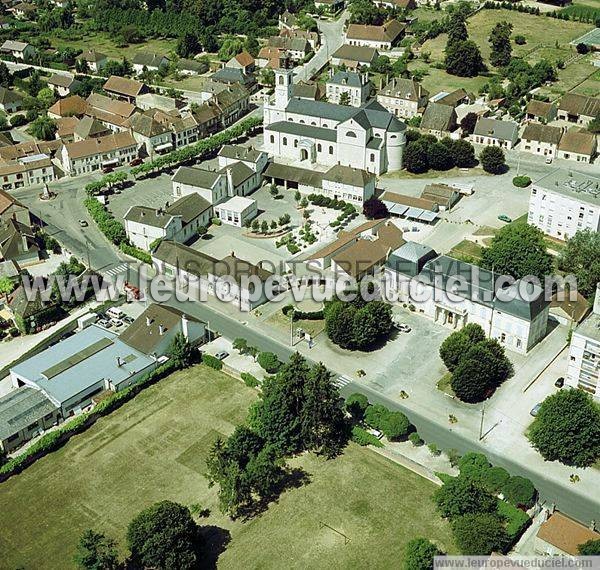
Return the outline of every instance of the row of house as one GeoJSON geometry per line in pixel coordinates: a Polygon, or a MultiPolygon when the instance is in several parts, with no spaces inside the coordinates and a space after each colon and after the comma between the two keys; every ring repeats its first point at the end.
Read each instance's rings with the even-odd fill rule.
{"type": "Polygon", "coordinates": [[[595,135],[585,130],[574,129],[566,130],[562,127],[547,125],[541,123],[531,122],[526,125],[521,137],[520,149],[529,153],[550,158],[559,158],[586,163],[591,163],[596,156],[597,146],[597,139],[595,135]]]}

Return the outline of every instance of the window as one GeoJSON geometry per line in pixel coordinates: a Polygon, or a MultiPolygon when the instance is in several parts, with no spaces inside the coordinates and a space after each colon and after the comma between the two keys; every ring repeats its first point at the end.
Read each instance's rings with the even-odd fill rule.
{"type": "Polygon", "coordinates": [[[284,76],[282,75],[280,75],[278,79],[279,86],[280,85],[284,85],[284,76]]]}
{"type": "Polygon", "coordinates": [[[322,147],[321,143],[318,143],[317,146],[317,150],[318,152],[322,152],[322,147]]]}
{"type": "Polygon", "coordinates": [[[274,135],[270,135],[270,142],[272,145],[275,141],[274,135]]]}
{"type": "Polygon", "coordinates": [[[357,138],[357,135],[352,131],[348,131],[347,133],[347,137],[352,138],[357,138]]]}
{"type": "Polygon", "coordinates": [[[370,160],[371,162],[375,162],[375,155],[376,154],[372,153],[370,155],[370,160]]]}
{"type": "Polygon", "coordinates": [[[332,155],[333,155],[333,146],[329,146],[329,154],[332,155]]]}
{"type": "Polygon", "coordinates": [[[287,146],[287,137],[283,137],[282,142],[283,145],[286,146],[287,146]]]}
{"type": "Polygon", "coordinates": [[[294,148],[298,148],[298,141],[296,138],[293,143],[294,148]]]}

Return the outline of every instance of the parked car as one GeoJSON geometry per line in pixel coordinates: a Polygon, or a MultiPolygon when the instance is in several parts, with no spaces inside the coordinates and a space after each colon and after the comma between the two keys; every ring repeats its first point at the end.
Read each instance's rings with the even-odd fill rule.
{"type": "Polygon", "coordinates": [[[555,387],[560,388],[562,388],[564,385],[565,380],[564,377],[560,377],[554,382],[555,387]]]}
{"type": "Polygon", "coordinates": [[[217,359],[222,361],[223,360],[229,356],[229,353],[226,351],[221,351],[217,353],[216,352],[215,356],[217,359]]]}
{"type": "Polygon", "coordinates": [[[82,219],[78,220],[78,222],[81,228],[85,227],[88,227],[88,222],[86,221],[87,220],[82,219]]]}
{"type": "Polygon", "coordinates": [[[134,319],[131,317],[127,315],[123,317],[122,320],[125,323],[130,324],[134,322],[134,319]]]}
{"type": "Polygon", "coordinates": [[[119,327],[124,325],[124,323],[121,319],[115,318],[111,318],[110,321],[115,327],[119,327]]]}
{"type": "Polygon", "coordinates": [[[545,163],[547,164],[551,164],[553,160],[552,157],[548,156],[547,158],[546,156],[545,163]]]}
{"type": "Polygon", "coordinates": [[[99,319],[97,322],[97,324],[103,327],[108,329],[112,327],[113,326],[111,322],[105,319],[99,319]]]}
{"type": "Polygon", "coordinates": [[[402,332],[407,332],[405,333],[411,332],[412,329],[411,328],[408,324],[402,323],[394,323],[394,327],[399,331],[402,332]]]}
{"type": "Polygon", "coordinates": [[[374,436],[378,439],[382,439],[383,438],[383,434],[380,430],[373,428],[371,428],[367,430],[369,434],[373,435],[374,436]]]}
{"type": "Polygon", "coordinates": [[[501,221],[508,223],[512,222],[512,219],[508,216],[506,214],[502,214],[498,216],[498,219],[501,221]]]}
{"type": "Polygon", "coordinates": [[[142,164],[143,160],[140,158],[136,158],[131,161],[130,161],[129,165],[133,167],[142,164]]]}
{"type": "Polygon", "coordinates": [[[538,403],[531,409],[530,414],[531,416],[536,417],[538,414],[540,407],[541,409],[542,403],[540,403],[542,402],[538,403]]]}
{"type": "Polygon", "coordinates": [[[114,167],[110,166],[107,166],[102,168],[102,172],[105,174],[111,173],[114,171],[114,167]]]}

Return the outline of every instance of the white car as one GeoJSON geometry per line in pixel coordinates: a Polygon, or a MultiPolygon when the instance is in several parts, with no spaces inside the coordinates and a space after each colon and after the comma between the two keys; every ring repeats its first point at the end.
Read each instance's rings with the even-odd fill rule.
{"type": "Polygon", "coordinates": [[[553,160],[552,157],[548,156],[547,158],[546,156],[545,163],[547,164],[551,164],[553,160]]]}
{"type": "Polygon", "coordinates": [[[411,328],[408,324],[402,323],[395,323],[394,325],[397,330],[401,332],[407,332],[405,333],[411,332],[412,329],[411,328]]]}
{"type": "Polygon", "coordinates": [[[115,327],[119,327],[124,325],[124,323],[121,319],[115,318],[111,318],[110,321],[115,327]]]}

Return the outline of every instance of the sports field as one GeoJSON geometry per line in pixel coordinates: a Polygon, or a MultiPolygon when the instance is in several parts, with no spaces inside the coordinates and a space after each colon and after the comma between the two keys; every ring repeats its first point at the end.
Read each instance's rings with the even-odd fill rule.
{"type": "Polygon", "coordinates": [[[206,454],[216,436],[232,432],[234,424],[242,420],[256,393],[239,382],[203,366],[177,373],[151,387],[60,449],[0,485],[0,554],[0,568],[43,568],[47,570],[72,568],[71,558],[82,530],[91,527],[115,538],[125,553],[124,536],[128,522],[138,511],[158,500],[166,499],[210,509],[210,516],[198,522],[210,528],[211,542],[227,544],[217,563],[220,568],[260,568],[353,567],[388,568],[397,566],[407,541],[419,535],[435,539],[443,549],[453,551],[449,528],[438,516],[430,499],[434,485],[371,451],[351,445],[343,456],[330,462],[307,454],[290,462],[308,473],[311,481],[303,487],[287,491],[259,517],[247,522],[231,521],[216,510],[216,489],[209,489],[203,474],[206,454]],[[348,543],[323,523],[343,533],[350,539],[348,543]]]}

